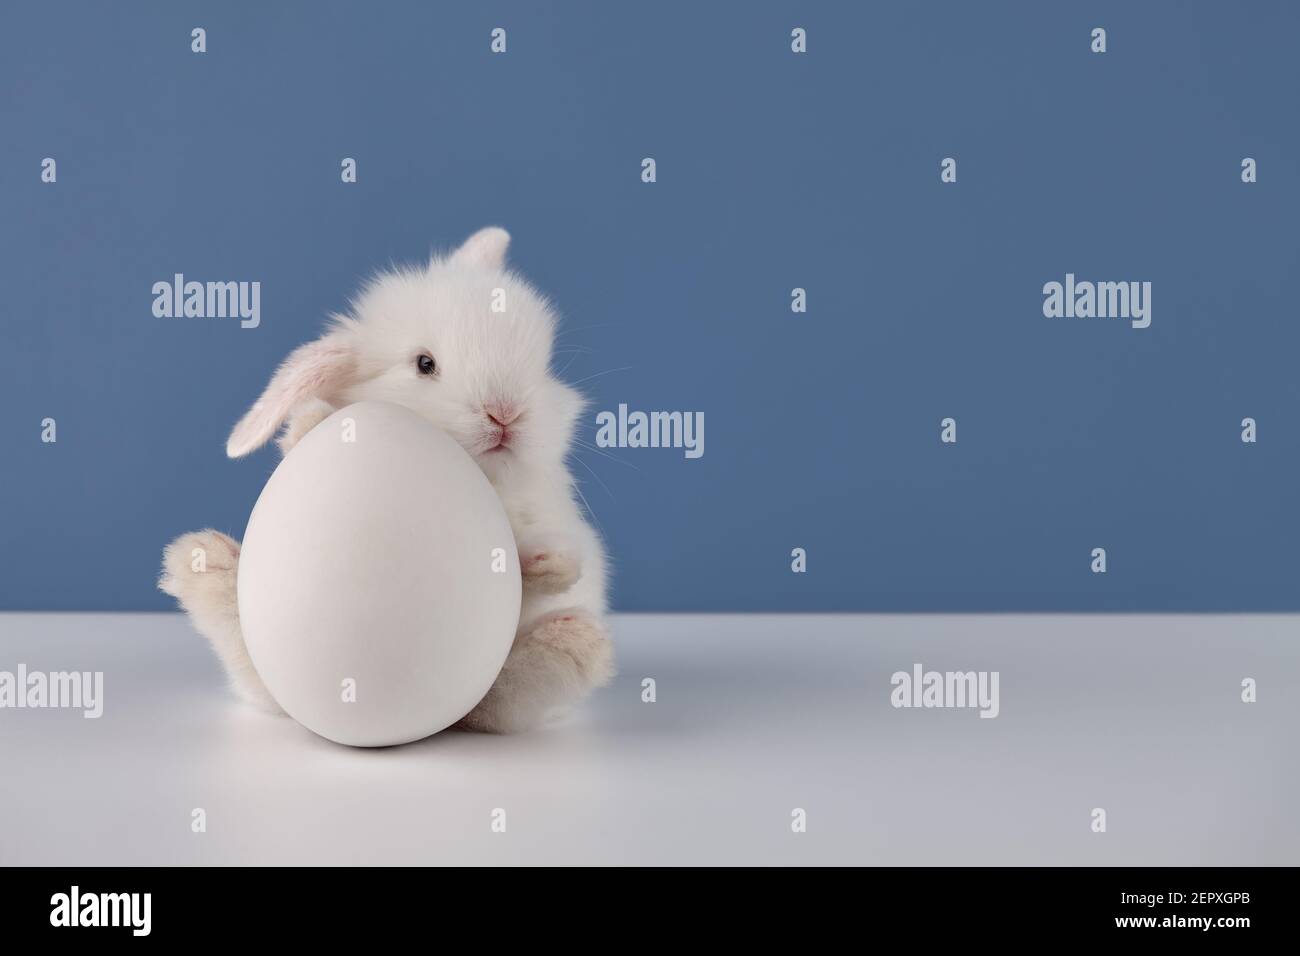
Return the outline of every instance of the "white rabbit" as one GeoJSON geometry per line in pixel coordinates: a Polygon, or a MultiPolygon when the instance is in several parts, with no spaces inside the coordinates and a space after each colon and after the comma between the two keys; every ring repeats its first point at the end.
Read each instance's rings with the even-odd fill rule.
{"type": "MultiPolygon", "coordinates": [[[[499,227],[481,229],[447,258],[435,257],[426,268],[394,270],[377,276],[320,339],[297,348],[276,371],[266,389],[229,436],[227,455],[238,458],[261,447],[284,425],[278,443],[283,453],[335,409],[360,400],[385,400],[411,408],[453,436],[478,463],[498,493],[515,531],[524,586],[520,623],[511,652],[492,689],[459,726],[491,732],[523,731],[612,677],[612,652],[605,625],[606,562],[602,543],[577,507],[566,459],[583,402],[577,391],[559,381],[550,370],[556,318],[547,302],[525,280],[504,268],[509,235],[499,227]]],[[[240,631],[235,585],[240,545],[229,537],[210,530],[182,535],[165,549],[160,588],[178,599],[198,631],[210,640],[239,695],[269,709],[278,710],[251,664],[240,631]],[[191,556],[197,547],[205,552],[206,570],[192,570],[191,556]]],[[[429,494],[437,494],[437,475],[430,475],[429,494]]]]}

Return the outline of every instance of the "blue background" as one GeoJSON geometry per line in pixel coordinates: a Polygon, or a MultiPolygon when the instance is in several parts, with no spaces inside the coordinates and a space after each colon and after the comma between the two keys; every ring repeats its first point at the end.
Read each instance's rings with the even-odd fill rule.
{"type": "Polygon", "coordinates": [[[285,353],[313,336],[374,268],[421,258],[489,223],[512,231],[512,261],[559,303],[566,327],[560,363],[594,400],[583,438],[593,440],[596,409],[703,410],[705,457],[653,449],[584,453],[575,469],[615,558],[615,606],[654,610],[1297,609],[1297,299],[1299,7],[1288,3],[474,3],[47,3],[7,4],[0,25],[0,251],[5,307],[0,330],[0,607],[122,610],[171,606],[153,587],[161,546],[178,532],[210,525],[238,534],[277,455],[227,461],[223,440],[285,353]],[[1070,270],[1083,279],[1152,281],[1153,325],[1043,318],[1041,286],[1070,270]],[[151,285],[179,271],[196,280],[261,280],[263,323],[153,317],[151,285]],[[809,53],[790,53],[791,27],[808,28],[809,53]],[[942,417],[958,419],[958,445],[939,443],[942,417]],[[1108,549],[1109,573],[1089,573],[1091,548],[1108,549]],[[508,54],[489,53],[489,31],[508,29],[508,54]],[[343,156],[359,160],[359,183],[339,182],[343,156]],[[1242,157],[1258,159],[1259,183],[1240,183],[1242,157]],[[940,183],[939,161],[958,158],[958,183],[940,183]],[[1092,27],[1108,29],[1108,53],[1089,52],[1092,27]],[[808,573],[790,573],[791,548],[808,549],[808,573]],[[789,311],[794,286],[808,289],[808,314],[789,311]],[[1258,444],[1239,441],[1244,416],[1258,419],[1258,444]],[[208,53],[190,52],[192,27],[208,29],[208,53]],[[39,181],[44,156],[58,160],[58,184],[39,181]],[[658,183],[640,182],[642,157],[657,158],[658,183]],[[58,419],[57,444],[39,441],[43,417],[58,419]]]}

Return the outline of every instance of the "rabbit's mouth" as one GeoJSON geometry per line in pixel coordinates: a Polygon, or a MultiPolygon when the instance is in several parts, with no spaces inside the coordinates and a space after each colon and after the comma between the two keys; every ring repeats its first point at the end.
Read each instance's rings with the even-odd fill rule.
{"type": "Polygon", "coordinates": [[[507,425],[496,423],[488,437],[488,446],[484,454],[492,454],[510,450],[512,442],[518,432],[507,425]]]}

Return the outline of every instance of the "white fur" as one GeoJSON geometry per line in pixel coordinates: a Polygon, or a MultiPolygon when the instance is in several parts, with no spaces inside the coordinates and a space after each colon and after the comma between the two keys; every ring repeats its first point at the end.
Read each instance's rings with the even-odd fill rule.
{"type": "MultiPolygon", "coordinates": [[[[473,729],[498,732],[523,731],[612,677],[612,652],[605,627],[606,562],[602,543],[577,506],[566,460],[583,403],[580,395],[552,375],[551,360],[556,318],[548,303],[524,279],[504,268],[509,234],[491,226],[475,234],[447,258],[435,257],[427,267],[386,272],[375,278],[322,338],[296,349],[274,375],[263,394],[233,430],[226,451],[235,458],[264,445],[283,424],[279,445],[284,452],[336,408],[361,400],[385,400],[411,408],[453,436],[478,463],[499,494],[515,532],[525,587],[520,624],[512,651],[494,687],[461,725],[473,729]],[[416,361],[422,353],[434,357],[436,375],[420,375],[416,361]],[[492,450],[502,430],[489,416],[508,422],[509,447],[492,450]],[[498,289],[504,292],[505,312],[491,310],[498,289]]],[[[237,691],[257,703],[274,706],[250,663],[240,634],[234,585],[239,544],[210,530],[181,537],[166,550],[160,588],[177,597],[199,631],[211,640],[237,691]],[[192,548],[218,549],[221,573],[191,571],[192,548]]],[[[430,476],[430,494],[437,494],[437,476],[430,476]]]]}

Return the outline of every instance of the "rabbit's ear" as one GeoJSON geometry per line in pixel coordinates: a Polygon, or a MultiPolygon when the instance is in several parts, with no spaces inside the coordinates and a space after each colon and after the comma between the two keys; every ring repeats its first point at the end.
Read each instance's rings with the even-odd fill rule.
{"type": "Polygon", "coordinates": [[[503,268],[510,237],[506,230],[499,227],[490,226],[480,230],[468,238],[450,257],[448,261],[453,265],[473,266],[494,269],[503,268]]]}
{"type": "Polygon", "coordinates": [[[295,350],[276,371],[263,393],[232,431],[225,449],[230,458],[241,457],[259,448],[268,441],[296,406],[308,399],[317,398],[327,401],[352,380],[355,366],[355,354],[349,344],[338,334],[329,334],[318,340],[304,345],[295,350]]]}

